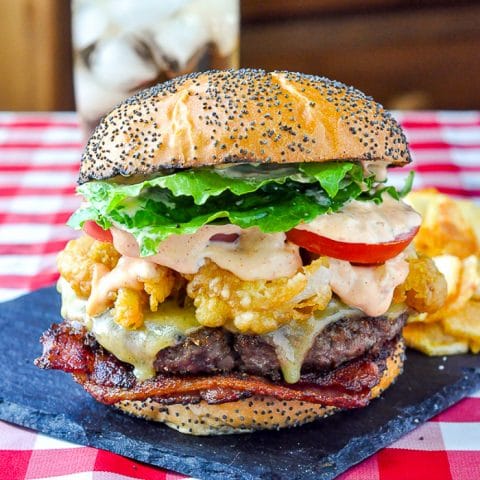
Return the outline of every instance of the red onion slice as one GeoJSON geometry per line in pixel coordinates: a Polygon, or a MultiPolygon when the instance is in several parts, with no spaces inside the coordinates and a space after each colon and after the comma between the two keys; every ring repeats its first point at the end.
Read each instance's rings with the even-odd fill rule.
{"type": "Polygon", "coordinates": [[[217,242],[223,242],[232,243],[236,241],[239,237],[240,235],[236,233],[227,234],[219,233],[210,237],[210,241],[217,242]]]}

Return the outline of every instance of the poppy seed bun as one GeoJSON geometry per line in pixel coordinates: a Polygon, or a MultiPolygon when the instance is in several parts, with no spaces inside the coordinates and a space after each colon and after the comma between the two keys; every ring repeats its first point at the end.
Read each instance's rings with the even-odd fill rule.
{"type": "MultiPolygon", "coordinates": [[[[221,404],[209,404],[203,400],[196,404],[180,405],[165,405],[150,399],[146,401],[121,401],[114,406],[129,414],[147,419],[164,423],[180,432],[195,435],[218,435],[250,432],[255,430],[268,429],[277,429],[296,426],[328,416],[341,410],[335,407],[328,406],[302,401],[285,401],[267,397],[254,396],[249,398],[221,404]]],[[[402,338],[396,344],[393,352],[386,360],[386,367],[378,385],[372,388],[371,393],[372,399],[377,397],[392,384],[401,373],[403,369],[405,346],[402,338]]]]}
{"type": "Polygon", "coordinates": [[[244,69],[236,71],[212,71],[187,75],[145,90],[123,102],[105,117],[89,140],[81,163],[79,183],[109,178],[119,175],[129,176],[134,174],[149,175],[167,168],[188,168],[229,163],[277,163],[320,162],[334,160],[360,160],[381,161],[393,166],[401,166],[411,161],[405,137],[398,123],[382,106],[352,87],[322,77],[290,72],[266,72],[262,70],[244,69]]]}

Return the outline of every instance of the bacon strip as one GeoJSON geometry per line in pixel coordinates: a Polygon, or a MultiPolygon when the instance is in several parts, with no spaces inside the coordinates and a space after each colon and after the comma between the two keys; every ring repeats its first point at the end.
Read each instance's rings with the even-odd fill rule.
{"type": "Polygon", "coordinates": [[[76,328],[66,323],[59,324],[53,324],[50,329],[44,332],[40,340],[43,345],[43,353],[41,357],[35,360],[35,365],[44,369],[57,369],[62,370],[68,373],[82,373],[92,371],[94,367],[95,355],[86,341],[85,332],[84,328],[76,328]]]}
{"type": "Polygon", "coordinates": [[[193,395],[212,403],[219,403],[236,400],[254,395],[268,396],[283,400],[297,400],[336,406],[343,408],[349,408],[363,406],[368,403],[370,388],[378,382],[378,367],[372,362],[366,362],[359,368],[370,370],[368,376],[370,381],[354,391],[348,390],[341,385],[309,385],[302,382],[289,386],[279,383],[273,383],[264,378],[248,375],[243,376],[225,375],[190,377],[170,377],[158,376],[153,379],[139,383],[131,389],[125,389],[100,385],[88,380],[88,377],[80,376],[76,378],[92,396],[103,403],[112,404],[125,400],[145,400],[146,398],[169,399],[178,395],[193,395]]]}
{"type": "Polygon", "coordinates": [[[109,405],[126,400],[131,401],[141,401],[151,398],[164,403],[190,403],[205,400],[209,403],[222,403],[256,395],[273,397],[282,400],[294,400],[305,401],[344,408],[362,407],[368,404],[371,388],[378,384],[385,365],[383,360],[364,357],[325,374],[305,374],[297,384],[287,384],[283,382],[274,382],[262,377],[245,374],[226,374],[195,376],[169,376],[160,374],[153,378],[139,383],[133,375],[131,366],[121,362],[89,338],[85,331],[75,329],[68,324],[64,323],[60,325],[54,325],[43,335],[44,353],[35,363],[42,368],[58,369],[75,374],[74,377],[96,400],[109,405]]]}

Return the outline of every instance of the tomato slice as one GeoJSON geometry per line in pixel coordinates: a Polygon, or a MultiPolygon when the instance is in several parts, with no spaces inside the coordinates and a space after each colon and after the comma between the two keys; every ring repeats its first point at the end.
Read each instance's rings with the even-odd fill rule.
{"type": "Polygon", "coordinates": [[[110,230],[105,230],[101,227],[94,221],[85,221],[83,227],[83,231],[88,235],[101,242],[113,243],[113,238],[110,230]]]}
{"type": "Polygon", "coordinates": [[[305,230],[293,229],[286,233],[287,239],[293,243],[311,252],[318,254],[359,264],[380,264],[394,257],[403,251],[412,241],[419,228],[417,226],[405,234],[400,236],[389,242],[375,244],[343,242],[331,239],[305,230]]]}

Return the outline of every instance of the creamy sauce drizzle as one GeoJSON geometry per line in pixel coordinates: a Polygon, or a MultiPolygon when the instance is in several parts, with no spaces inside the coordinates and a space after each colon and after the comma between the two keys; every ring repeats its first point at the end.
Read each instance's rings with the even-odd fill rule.
{"type": "MultiPolygon", "coordinates": [[[[205,262],[206,257],[210,259],[219,266],[233,273],[243,280],[254,280],[261,279],[270,280],[294,275],[302,265],[298,247],[286,241],[285,233],[264,234],[256,227],[243,230],[239,227],[234,225],[205,225],[192,235],[172,235],[160,244],[156,255],[145,257],[148,261],[165,266],[183,274],[195,274],[205,262]],[[239,234],[239,239],[234,242],[209,241],[215,234],[239,234]]],[[[116,228],[112,228],[113,243],[117,251],[124,255],[135,257],[139,256],[138,244],[132,235],[116,228]]]]}
{"type": "Polygon", "coordinates": [[[361,161],[362,166],[366,174],[374,174],[376,182],[384,182],[387,178],[387,172],[388,162],[377,160],[372,161],[361,161]]]}
{"type": "Polygon", "coordinates": [[[373,202],[353,200],[343,207],[341,211],[335,213],[320,215],[311,222],[298,225],[296,229],[305,230],[334,240],[346,242],[373,243],[389,242],[419,226],[421,222],[421,216],[406,203],[393,199],[390,195],[384,194],[382,203],[378,205],[373,202]]]}
{"type": "Polygon", "coordinates": [[[133,258],[122,256],[114,269],[110,271],[101,264],[96,264],[92,280],[91,294],[88,300],[86,308],[89,315],[95,315],[101,313],[109,306],[110,302],[109,294],[121,288],[128,288],[136,290],[143,290],[143,286],[139,279],[152,279],[159,276],[158,269],[159,268],[156,264],[141,258],[133,258]]]}
{"type": "Polygon", "coordinates": [[[370,316],[378,316],[384,314],[388,309],[392,301],[394,289],[406,280],[409,270],[409,266],[405,259],[405,254],[403,253],[381,265],[373,267],[354,266],[348,262],[330,258],[330,285],[332,289],[346,304],[358,308],[370,316]]]}

